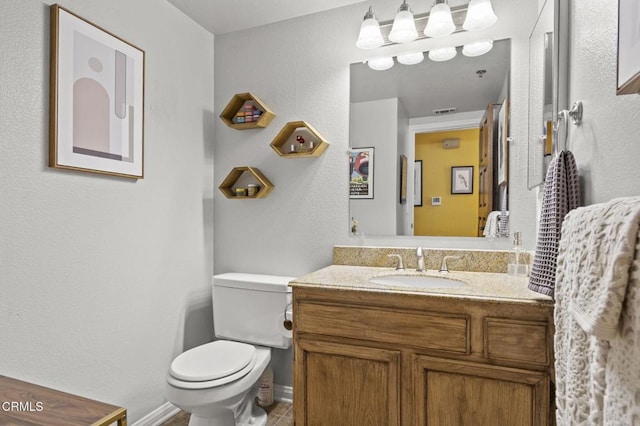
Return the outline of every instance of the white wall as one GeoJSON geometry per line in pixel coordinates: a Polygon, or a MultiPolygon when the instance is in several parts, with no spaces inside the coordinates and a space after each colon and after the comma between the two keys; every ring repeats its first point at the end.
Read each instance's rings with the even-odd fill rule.
{"type": "Polygon", "coordinates": [[[48,168],[49,1],[27,0],[1,0],[0,11],[0,209],[0,373],[128,408],[131,423],[164,403],[165,374],[172,358],[185,348],[211,339],[210,281],[213,270],[213,110],[213,37],[166,2],[154,0],[64,0],[58,3],[146,51],[145,107],[145,176],[141,181],[48,168]]]}
{"type": "Polygon", "coordinates": [[[374,233],[384,235],[396,235],[398,195],[397,182],[399,158],[398,144],[394,143],[398,137],[398,124],[399,105],[398,98],[380,100],[356,103],[352,103],[350,109],[350,139],[352,148],[374,147],[373,167],[374,195],[373,199],[349,199],[351,217],[358,221],[358,233],[370,234],[374,233]]]}
{"type": "Polygon", "coordinates": [[[582,126],[570,126],[569,149],[574,153],[582,180],[585,204],[597,203],[624,196],[636,196],[640,194],[640,95],[616,96],[617,26],[617,3],[605,0],[571,0],[569,5],[571,25],[570,32],[570,54],[569,105],[578,100],[583,101],[584,110],[582,126]]]}
{"type": "MultiPolygon", "coordinates": [[[[349,216],[348,199],[349,95],[349,65],[379,53],[360,50],[355,47],[359,25],[368,5],[358,4],[351,6],[215,37],[215,110],[217,116],[235,93],[252,92],[263,100],[277,115],[268,128],[238,131],[216,123],[215,181],[218,186],[233,167],[239,165],[255,165],[274,183],[275,189],[267,198],[258,200],[228,200],[216,192],[214,221],[215,229],[215,272],[239,271],[289,275],[301,275],[330,264],[333,246],[337,244],[379,244],[414,247],[418,244],[428,247],[504,247],[508,242],[490,242],[477,238],[432,238],[398,237],[362,239],[348,236],[349,216]],[[322,157],[315,159],[289,159],[278,157],[268,145],[286,122],[306,119],[332,144],[322,157]]],[[[495,39],[512,38],[512,136],[510,190],[518,207],[512,213],[516,228],[524,232],[526,247],[535,245],[535,197],[526,188],[526,150],[528,71],[528,38],[536,16],[537,4],[529,0],[494,0],[494,9],[499,14],[511,8],[517,19],[503,19],[485,34],[495,39]]],[[[289,384],[291,375],[290,352],[276,351],[276,383],[289,384]]],[[[380,20],[390,19],[396,13],[397,3],[375,0],[372,4],[380,20]]],[[[427,50],[449,42],[436,39],[426,39],[415,43],[420,50],[427,50]]],[[[460,45],[471,36],[461,32],[449,39],[460,45]]],[[[413,5],[416,13],[424,12],[430,4],[413,5]]],[[[380,49],[397,55],[397,46],[380,49]]]]}

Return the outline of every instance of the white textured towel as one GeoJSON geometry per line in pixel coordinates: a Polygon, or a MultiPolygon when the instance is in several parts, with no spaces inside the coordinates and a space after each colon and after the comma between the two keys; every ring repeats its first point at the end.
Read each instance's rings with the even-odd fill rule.
{"type": "Polygon", "coordinates": [[[559,248],[557,276],[555,287],[555,325],[556,417],[558,425],[612,426],[640,425],[640,318],[640,242],[638,228],[640,205],[640,197],[632,197],[576,209],[569,213],[564,220],[559,248]]]}
{"type": "Polygon", "coordinates": [[[580,209],[576,212],[582,232],[587,244],[585,256],[579,260],[582,265],[574,278],[573,292],[569,307],[570,312],[586,333],[609,341],[615,337],[629,278],[630,267],[634,258],[636,237],[640,228],[640,197],[616,199],[604,204],[593,205],[588,209],[580,209]]]}

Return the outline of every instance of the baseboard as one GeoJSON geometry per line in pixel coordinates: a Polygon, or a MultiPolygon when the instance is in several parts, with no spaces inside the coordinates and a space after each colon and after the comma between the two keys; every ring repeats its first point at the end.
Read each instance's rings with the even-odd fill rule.
{"type": "MultiPolygon", "coordinates": [[[[158,426],[180,412],[180,409],[169,402],[166,403],[131,425],[132,426],[158,426]]],[[[293,387],[280,385],[274,384],[274,400],[279,402],[292,403],[293,399],[293,387]]]]}
{"type": "Polygon", "coordinates": [[[274,384],[274,400],[280,402],[293,403],[293,388],[290,386],[286,386],[274,384]]]}
{"type": "Polygon", "coordinates": [[[161,424],[166,421],[180,412],[180,409],[169,402],[167,402],[161,406],[136,422],[132,426],[157,426],[161,424]]]}

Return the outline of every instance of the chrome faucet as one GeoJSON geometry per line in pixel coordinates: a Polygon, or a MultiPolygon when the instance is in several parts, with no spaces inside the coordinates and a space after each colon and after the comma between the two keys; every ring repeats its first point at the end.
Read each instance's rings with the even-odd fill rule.
{"type": "Polygon", "coordinates": [[[396,270],[404,270],[403,260],[401,256],[398,254],[388,254],[387,257],[393,257],[397,259],[397,263],[396,270]]]}
{"type": "Polygon", "coordinates": [[[463,257],[459,256],[448,255],[443,258],[439,272],[442,273],[448,273],[449,271],[447,264],[447,260],[459,260],[463,257]]]}
{"type": "Polygon", "coordinates": [[[416,249],[417,265],[416,270],[417,272],[421,272],[425,270],[425,262],[422,247],[417,247],[416,249]]]}

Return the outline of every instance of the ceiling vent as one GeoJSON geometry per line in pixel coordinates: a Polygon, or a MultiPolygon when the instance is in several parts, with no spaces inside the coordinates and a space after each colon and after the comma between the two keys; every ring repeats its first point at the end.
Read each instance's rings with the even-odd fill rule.
{"type": "Polygon", "coordinates": [[[434,110],[433,109],[433,113],[437,116],[437,115],[441,115],[451,113],[456,111],[456,109],[455,107],[451,107],[449,108],[445,108],[434,110]]]}

